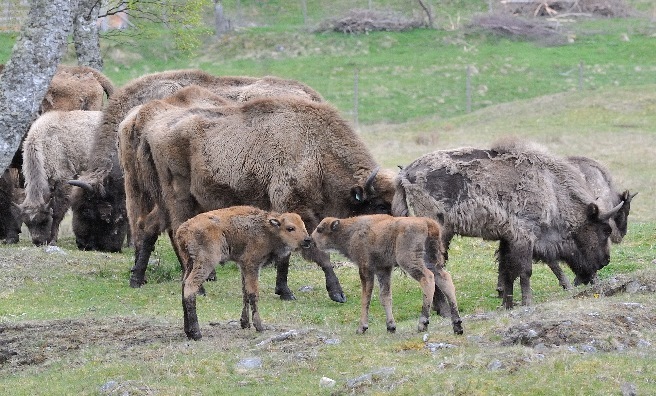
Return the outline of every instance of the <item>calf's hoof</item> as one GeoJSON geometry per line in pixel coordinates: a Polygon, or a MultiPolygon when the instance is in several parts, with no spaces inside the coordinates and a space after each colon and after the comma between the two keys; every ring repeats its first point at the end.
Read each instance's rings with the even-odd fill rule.
{"type": "Polygon", "coordinates": [[[387,325],[387,329],[388,333],[395,333],[396,329],[396,324],[394,323],[388,323],[387,325]]]}
{"type": "Polygon", "coordinates": [[[363,334],[367,331],[368,327],[369,326],[363,325],[362,325],[356,330],[356,334],[363,334]]]}
{"type": "Polygon", "coordinates": [[[429,321],[427,318],[423,317],[421,317],[419,321],[417,329],[418,329],[418,332],[422,332],[426,331],[429,321]]]}

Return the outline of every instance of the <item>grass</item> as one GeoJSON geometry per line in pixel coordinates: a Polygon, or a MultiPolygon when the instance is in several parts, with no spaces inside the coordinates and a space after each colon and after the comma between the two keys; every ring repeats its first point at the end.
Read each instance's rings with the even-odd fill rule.
{"type": "MultiPolygon", "coordinates": [[[[104,42],[106,73],[118,86],[146,72],[196,66],[217,74],[278,75],[303,81],[319,91],[349,119],[353,114],[353,70],[359,68],[360,86],[359,133],[383,167],[396,168],[431,150],[469,145],[488,146],[501,136],[516,135],[538,142],[559,155],[586,154],[607,164],[620,187],[640,192],[633,202],[627,237],[622,244],[612,246],[612,263],[599,273],[604,285],[626,277],[638,279],[647,291],[589,298],[572,298],[591,289],[584,287],[563,291],[546,265],[535,264],[532,280],[535,307],[503,311],[496,295],[495,243],[455,237],[447,266],[453,277],[466,335],[453,336],[448,320],[432,316],[427,342],[453,345],[431,352],[415,329],[422,298],[418,283],[396,270],[392,282],[397,334],[386,334],[383,310],[375,292],[368,333],[356,336],[360,306],[358,269],[334,255],[337,273],[349,301],[341,305],[328,300],[322,271],[294,255],[289,280],[298,300],[284,303],[274,294],[275,270],[266,267],[261,274],[261,314],[268,331],[241,330],[235,323],[242,309],[238,267],[231,263],[217,268],[218,281],[206,284],[207,296],[198,299],[198,313],[205,338],[199,342],[187,342],[181,327],[179,266],[167,239],[160,237],[148,270],[149,283],[137,291],[127,286],[133,250],[110,254],[78,251],[69,232],[60,242],[63,253],[48,253],[25,240],[16,246],[0,245],[0,384],[0,393],[13,395],[66,394],[319,394],[465,394],[469,395],[570,394],[618,394],[626,384],[635,386],[639,395],[656,393],[653,377],[656,316],[653,306],[656,217],[653,212],[656,160],[656,78],[653,23],[641,19],[592,21],[576,24],[574,43],[556,48],[443,29],[353,36],[309,34],[299,27],[299,15],[278,0],[253,2],[250,19],[262,19],[275,14],[275,23],[207,42],[198,55],[179,54],[165,39],[144,38],[123,42],[104,42]],[[508,332],[524,325],[554,327],[561,338],[546,338],[542,345],[507,344],[508,332]],[[464,92],[466,65],[474,65],[472,113],[466,112],[464,92]],[[268,339],[292,329],[299,335],[277,343],[268,339]],[[261,368],[248,369],[240,363],[247,358],[261,358],[261,368]],[[321,388],[318,382],[324,375],[337,381],[335,388],[321,388]],[[583,60],[584,91],[578,91],[578,65],[583,60]],[[567,335],[588,335],[584,343],[568,340],[567,335]],[[584,352],[583,346],[595,346],[598,352],[584,352]]],[[[486,9],[487,2],[444,1],[440,19],[486,9]]],[[[325,16],[324,2],[308,1],[308,14],[313,22],[325,16]]],[[[8,59],[14,38],[0,33],[0,62],[8,59]]],[[[641,9],[648,11],[651,5],[642,1],[641,9]]]]}

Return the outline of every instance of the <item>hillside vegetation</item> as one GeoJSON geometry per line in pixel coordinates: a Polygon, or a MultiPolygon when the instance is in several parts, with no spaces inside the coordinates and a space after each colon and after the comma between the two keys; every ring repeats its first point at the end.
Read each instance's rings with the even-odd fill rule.
{"type": "MultiPolygon", "coordinates": [[[[128,282],[134,251],[128,247],[121,253],[79,252],[68,228],[55,248],[32,247],[26,232],[18,245],[0,246],[0,394],[23,395],[188,395],[197,394],[340,395],[354,394],[443,395],[607,395],[656,394],[656,346],[656,217],[654,213],[656,146],[656,27],[649,17],[653,4],[649,1],[630,2],[642,14],[626,19],[581,19],[565,27],[573,42],[557,46],[500,37],[465,28],[474,13],[487,11],[488,1],[428,1],[435,7],[437,28],[350,36],[334,33],[311,34],[310,27],[353,6],[367,8],[367,0],[307,1],[308,24],[301,11],[280,0],[223,1],[227,13],[242,12],[237,30],[218,39],[208,36],[196,53],[179,52],[165,30],[151,36],[123,36],[104,39],[105,73],[119,86],[147,72],[196,66],[220,75],[274,75],[297,79],[312,86],[354,123],[354,69],[359,72],[357,129],[380,164],[393,170],[432,150],[464,146],[488,147],[498,138],[511,135],[533,140],[559,155],[584,155],[599,159],[609,167],[619,187],[639,192],[632,204],[628,234],[621,244],[612,246],[612,262],[600,272],[600,283],[564,291],[546,265],[535,263],[531,282],[535,305],[502,311],[496,291],[495,242],[456,237],[451,244],[448,268],[454,279],[465,332],[464,337],[452,335],[450,321],[432,315],[428,333],[415,333],[422,298],[418,283],[400,271],[393,271],[392,287],[397,333],[386,334],[383,308],[374,292],[369,329],[365,335],[355,335],[361,302],[358,269],[339,255],[332,256],[348,302],[339,305],[327,298],[322,270],[294,254],[288,281],[298,300],[284,303],[274,293],[275,269],[263,268],[260,279],[260,312],[267,329],[261,333],[238,327],[241,308],[239,270],[232,262],[217,268],[217,281],[204,284],[208,295],[198,298],[198,314],[204,338],[199,342],[189,342],[183,333],[179,265],[166,236],[159,239],[147,273],[149,282],[142,289],[130,289],[128,282]],[[471,69],[471,113],[466,108],[466,67],[471,69]]],[[[385,6],[412,16],[419,8],[401,0],[371,1],[376,6],[385,6]]],[[[0,33],[0,61],[7,61],[14,36],[0,33]]]]}

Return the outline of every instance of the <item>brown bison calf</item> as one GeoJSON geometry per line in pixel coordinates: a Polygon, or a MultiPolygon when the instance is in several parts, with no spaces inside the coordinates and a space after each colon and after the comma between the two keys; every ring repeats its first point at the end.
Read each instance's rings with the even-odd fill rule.
{"type": "Polygon", "coordinates": [[[392,305],[390,281],[393,268],[396,264],[420,283],[423,293],[422,311],[418,326],[418,331],[425,331],[429,321],[430,307],[436,285],[447,297],[451,312],[451,316],[454,333],[463,334],[462,325],[457,306],[455,288],[450,275],[444,268],[443,246],[441,240],[441,228],[437,222],[428,218],[403,218],[386,215],[367,215],[343,219],[325,217],[312,234],[312,239],[320,250],[335,250],[352,260],[358,265],[362,289],[361,314],[360,325],[356,332],[362,335],[368,328],[368,314],[374,282],[374,274],[378,278],[380,289],[380,300],[385,310],[387,330],[394,333],[397,327],[392,314],[392,305]]]}
{"type": "Polygon", "coordinates": [[[310,248],[311,240],[299,215],[292,213],[282,213],[269,212],[248,206],[237,206],[199,214],[183,223],[177,230],[175,236],[183,268],[182,300],[184,315],[184,329],[189,339],[199,340],[201,336],[196,310],[196,296],[208,276],[214,269],[217,263],[224,263],[229,260],[235,261],[240,267],[243,296],[243,308],[240,321],[242,328],[250,328],[249,305],[251,310],[253,325],[257,331],[262,331],[263,327],[257,306],[259,296],[258,285],[259,270],[264,265],[279,257],[283,257],[300,247],[310,248]]]}

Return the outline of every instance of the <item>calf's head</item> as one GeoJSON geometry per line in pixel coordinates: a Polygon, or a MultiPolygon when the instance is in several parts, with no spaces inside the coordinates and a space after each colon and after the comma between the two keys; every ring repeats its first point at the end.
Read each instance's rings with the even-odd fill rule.
{"type": "Polygon", "coordinates": [[[293,250],[301,248],[309,248],[312,241],[309,236],[304,223],[299,215],[295,213],[283,213],[283,214],[271,216],[267,219],[269,225],[275,234],[279,237],[283,244],[293,250]]]}
{"type": "Polygon", "coordinates": [[[326,217],[320,222],[311,235],[313,241],[320,250],[329,251],[338,251],[339,247],[336,238],[339,232],[342,228],[341,220],[333,217],[326,217]]]}
{"type": "Polygon", "coordinates": [[[622,202],[608,212],[601,212],[598,206],[594,203],[590,203],[587,207],[586,212],[586,221],[577,229],[573,232],[572,237],[575,247],[571,253],[571,260],[567,260],[576,276],[576,284],[588,284],[592,282],[595,276],[597,271],[610,263],[610,245],[609,238],[612,231],[609,221],[622,207],[622,202]]]}

